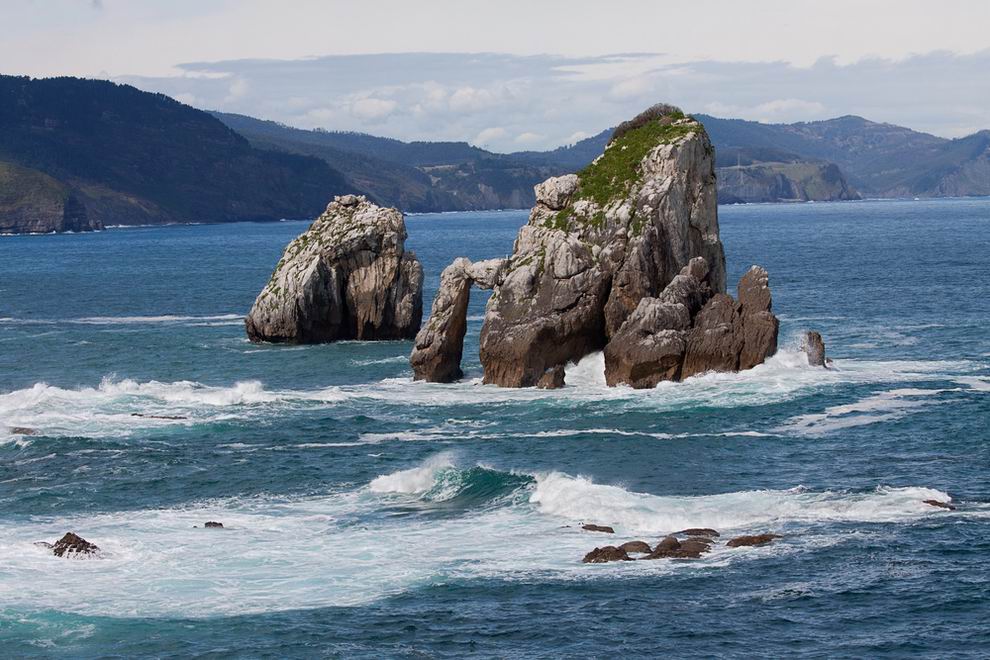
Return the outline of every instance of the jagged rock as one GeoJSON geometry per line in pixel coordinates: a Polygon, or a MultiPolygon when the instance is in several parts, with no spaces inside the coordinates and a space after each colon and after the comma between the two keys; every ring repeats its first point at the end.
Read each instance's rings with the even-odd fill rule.
{"type": "Polygon", "coordinates": [[[406,232],[402,215],[398,210],[378,207],[361,196],[345,195],[334,200],[308,230],[289,244],[266,286],[258,296],[246,320],[246,332],[252,341],[314,343],[341,340],[412,339],[419,329],[422,315],[422,267],[413,253],[404,251],[406,232]]]}
{"type": "Polygon", "coordinates": [[[205,528],[223,528],[224,526],[221,522],[213,521],[207,521],[204,525],[205,528]]]}
{"type": "Polygon", "coordinates": [[[605,563],[613,561],[630,561],[631,559],[625,551],[614,546],[607,546],[599,548],[597,547],[593,550],[585,555],[582,561],[584,563],[605,563]]]}
{"type": "Polygon", "coordinates": [[[546,370],[537,383],[537,387],[541,389],[557,389],[565,387],[565,370],[563,365],[557,365],[546,370]]]}
{"type": "Polygon", "coordinates": [[[712,296],[694,319],[693,327],[687,335],[685,356],[681,372],[682,379],[709,371],[728,372],[749,369],[762,363],[776,352],[780,321],[772,313],[772,302],[767,271],[758,266],[753,266],[741,278],[737,287],[738,303],[725,293],[712,296]]]}
{"type": "Polygon", "coordinates": [[[931,499],[925,500],[922,502],[931,506],[948,510],[955,510],[956,507],[949,503],[931,499]]]}
{"type": "Polygon", "coordinates": [[[651,547],[645,542],[637,540],[638,541],[630,541],[622,544],[618,548],[628,553],[651,553],[652,551],[651,547]]]}
{"type": "Polygon", "coordinates": [[[719,537],[720,533],[714,529],[708,528],[689,528],[674,533],[675,536],[679,536],[683,535],[693,537],[719,537]]]}
{"type": "Polygon", "coordinates": [[[712,147],[701,125],[671,109],[652,114],[611,141],[604,154],[574,178],[561,177],[537,186],[537,201],[527,225],[521,228],[502,280],[489,302],[481,335],[480,355],[486,383],[517,387],[535,385],[548,368],[574,361],[593,351],[602,350],[645,298],[656,298],[694,257],[704,257],[709,269],[703,278],[710,291],[725,291],[724,255],[718,232],[712,147]]]}
{"type": "Polygon", "coordinates": [[[582,524],[582,529],[586,531],[600,532],[612,534],[614,533],[614,529],[609,526],[605,526],[594,524],[582,524]]]}
{"type": "Polygon", "coordinates": [[[729,547],[760,546],[770,544],[776,539],[781,537],[780,535],[769,533],[754,535],[745,535],[733,538],[725,544],[729,547]]]}
{"type": "Polygon", "coordinates": [[[806,354],[810,366],[817,366],[826,367],[825,344],[819,332],[812,331],[808,331],[803,336],[801,348],[806,354]]]}
{"type": "Polygon", "coordinates": [[[53,554],[58,557],[68,557],[72,558],[84,556],[92,556],[98,554],[99,550],[98,546],[89,542],[72,532],[68,532],[51,546],[53,554]]]}
{"type": "Polygon", "coordinates": [[[467,326],[467,313],[472,284],[489,290],[498,284],[505,260],[493,259],[473,263],[465,258],[458,258],[442,272],[440,286],[434,299],[431,313],[427,322],[418,333],[410,359],[415,379],[433,382],[452,382],[461,378],[463,374],[460,366],[463,350],[463,342],[467,326]]]}
{"type": "Polygon", "coordinates": [[[535,186],[534,190],[537,203],[544,204],[548,209],[559,210],[564,208],[578,187],[578,177],[574,174],[568,174],[557,177],[553,177],[535,186]]]}

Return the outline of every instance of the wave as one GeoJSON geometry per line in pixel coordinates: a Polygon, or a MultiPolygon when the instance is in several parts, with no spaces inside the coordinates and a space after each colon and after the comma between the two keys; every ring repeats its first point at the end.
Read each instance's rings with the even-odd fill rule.
{"type": "Polygon", "coordinates": [[[780,553],[800,552],[848,539],[848,530],[838,533],[830,525],[835,522],[900,523],[929,516],[968,515],[974,505],[950,514],[922,504],[921,499],[949,500],[945,493],[924,487],[881,487],[868,491],[811,491],[801,488],[683,497],[639,493],[565,474],[506,471],[483,465],[459,467],[451,454],[440,454],[419,465],[384,474],[365,485],[298,499],[255,497],[205,501],[174,508],[62,516],[0,519],[0,562],[4,567],[5,605],[12,608],[49,609],[95,615],[134,617],[209,617],[293,609],[364,604],[443,579],[562,579],[593,580],[730,566],[780,553]],[[588,521],[614,525],[617,539],[643,538],[649,542],[668,532],[690,526],[712,526],[724,532],[785,531],[785,540],[759,552],[733,552],[722,547],[695,563],[646,562],[590,569],[579,560],[601,538],[581,531],[577,523],[588,521]],[[68,561],[55,558],[33,542],[56,538],[69,529],[102,546],[102,561],[68,561]],[[222,520],[224,530],[203,529],[206,520],[222,520]]]}
{"type": "Polygon", "coordinates": [[[0,323],[30,325],[53,325],[62,324],[85,325],[149,325],[164,324],[173,325],[177,324],[186,325],[239,325],[243,323],[243,314],[228,313],[224,314],[196,316],[186,315],[115,316],[102,316],[56,319],[30,319],[6,317],[0,318],[0,323]]]}

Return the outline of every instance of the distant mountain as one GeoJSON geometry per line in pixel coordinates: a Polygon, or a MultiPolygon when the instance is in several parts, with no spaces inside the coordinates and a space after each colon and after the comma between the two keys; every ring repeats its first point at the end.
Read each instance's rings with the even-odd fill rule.
{"type": "Polygon", "coordinates": [[[817,160],[836,164],[855,188],[865,195],[873,197],[920,197],[990,195],[990,130],[962,138],[951,140],[893,125],[873,122],[854,115],[823,121],[788,124],[769,124],[699,115],[721,155],[733,149],[767,148],[789,152],[807,161],[817,160]]]}
{"type": "Polygon", "coordinates": [[[256,147],[319,157],[344,174],[352,185],[367,191],[378,203],[397,207],[410,212],[478,210],[506,208],[529,208],[535,201],[533,187],[548,177],[570,170],[550,159],[526,159],[489,152],[462,142],[407,142],[357,133],[298,129],[275,122],[235,114],[214,112],[214,116],[245,137],[256,147]]]}
{"type": "Polygon", "coordinates": [[[0,232],[80,230],[111,224],[139,224],[177,222],[217,222],[315,216],[333,194],[357,190],[322,159],[258,149],[212,116],[164,96],[104,81],[69,78],[34,79],[0,75],[0,232]]]}

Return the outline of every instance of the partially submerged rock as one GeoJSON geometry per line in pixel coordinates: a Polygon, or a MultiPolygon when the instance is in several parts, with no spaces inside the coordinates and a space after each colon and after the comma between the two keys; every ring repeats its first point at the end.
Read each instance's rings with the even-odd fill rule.
{"type": "Polygon", "coordinates": [[[15,435],[34,435],[38,434],[38,430],[33,428],[27,427],[11,427],[10,430],[10,434],[15,435]]]}
{"type": "Polygon", "coordinates": [[[936,500],[932,499],[929,499],[922,502],[931,506],[943,509],[950,510],[955,510],[956,507],[949,503],[936,500]]]}
{"type": "Polygon", "coordinates": [[[643,541],[638,540],[634,541],[630,541],[625,543],[617,547],[627,553],[638,553],[643,554],[652,552],[651,546],[643,541]]]}
{"type": "Polygon", "coordinates": [[[247,334],[252,341],[315,343],[349,339],[367,340],[412,339],[419,329],[422,315],[422,268],[414,254],[404,250],[406,231],[402,215],[398,210],[378,207],[362,196],[347,195],[335,198],[306,231],[287,246],[268,283],[259,295],[245,321],[247,334]]]}
{"type": "Polygon", "coordinates": [[[776,539],[781,538],[780,535],[768,533],[753,535],[745,535],[733,538],[725,544],[729,547],[762,546],[772,543],[776,539]]]}
{"type": "Polygon", "coordinates": [[[674,536],[707,537],[719,537],[720,533],[714,529],[708,528],[689,528],[674,533],[674,536]]]}
{"type": "Polygon", "coordinates": [[[628,556],[626,551],[620,548],[613,546],[606,546],[599,548],[597,547],[585,555],[582,561],[584,563],[605,563],[615,561],[630,561],[633,559],[628,556]]]}
{"type": "Polygon", "coordinates": [[[224,526],[221,522],[213,521],[207,521],[204,525],[205,528],[223,528],[224,526]]]}
{"type": "Polygon", "coordinates": [[[704,537],[693,537],[680,542],[675,536],[671,535],[661,540],[653,551],[646,559],[698,559],[702,554],[710,551],[712,540],[704,537]]]}
{"type": "Polygon", "coordinates": [[[546,370],[537,383],[537,387],[541,389],[558,389],[565,386],[565,370],[563,365],[557,365],[546,370]]]}
{"type": "Polygon", "coordinates": [[[820,333],[813,331],[808,331],[803,335],[801,349],[805,352],[810,366],[826,367],[825,344],[820,333]]]}
{"type": "Polygon", "coordinates": [[[594,524],[582,524],[582,529],[586,531],[599,532],[613,534],[615,529],[611,528],[613,527],[594,524]]]}
{"type": "Polygon", "coordinates": [[[53,554],[57,557],[77,558],[84,557],[91,557],[99,554],[99,548],[94,544],[87,541],[73,532],[68,532],[51,546],[53,554]]]}

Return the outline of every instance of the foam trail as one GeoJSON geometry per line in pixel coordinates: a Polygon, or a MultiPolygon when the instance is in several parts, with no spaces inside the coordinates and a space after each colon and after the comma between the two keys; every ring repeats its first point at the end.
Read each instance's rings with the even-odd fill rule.
{"type": "Polygon", "coordinates": [[[821,413],[802,415],[794,418],[777,430],[809,436],[821,436],[837,430],[896,420],[927,406],[935,404],[937,395],[952,390],[940,389],[927,389],[903,388],[878,393],[862,399],[854,403],[828,407],[821,413]]]}

